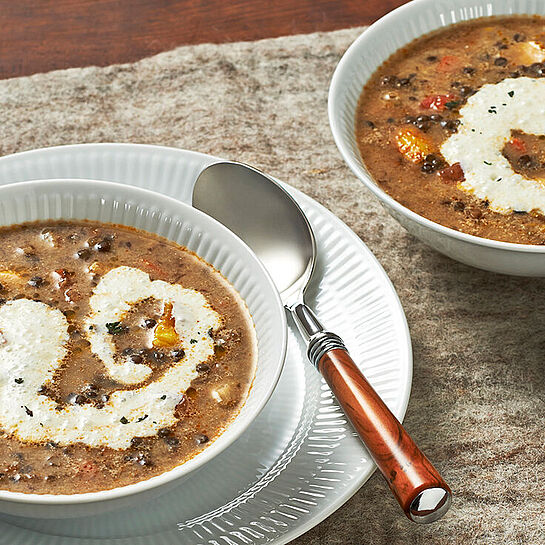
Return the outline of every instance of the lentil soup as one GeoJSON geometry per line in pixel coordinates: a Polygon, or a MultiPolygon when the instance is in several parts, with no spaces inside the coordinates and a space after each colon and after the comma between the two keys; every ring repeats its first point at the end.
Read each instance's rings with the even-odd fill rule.
{"type": "Polygon", "coordinates": [[[419,38],[393,54],[373,75],[363,89],[357,108],[355,130],[361,156],[368,170],[380,187],[396,200],[416,213],[444,226],[476,236],[508,242],[540,245],[545,243],[545,76],[545,19],[535,16],[509,16],[484,18],[455,24],[419,38]]]}
{"type": "Polygon", "coordinates": [[[3,252],[0,257],[0,358],[3,367],[0,388],[0,488],[16,492],[66,494],[93,492],[133,484],[172,469],[194,456],[220,435],[239,411],[246,398],[255,374],[256,342],[252,321],[245,305],[233,288],[215,269],[188,250],[158,236],[124,226],[92,222],[60,221],[30,223],[0,229],[3,252]]]}

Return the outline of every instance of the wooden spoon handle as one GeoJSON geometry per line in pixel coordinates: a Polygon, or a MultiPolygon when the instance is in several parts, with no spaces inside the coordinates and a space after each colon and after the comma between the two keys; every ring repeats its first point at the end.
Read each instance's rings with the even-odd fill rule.
{"type": "Polygon", "coordinates": [[[400,423],[377,394],[355,364],[346,350],[340,349],[331,349],[323,354],[318,362],[318,367],[348,418],[365,444],[375,462],[384,476],[403,510],[408,517],[415,522],[426,523],[439,519],[449,508],[451,500],[451,491],[439,473],[419,449],[400,423]]]}

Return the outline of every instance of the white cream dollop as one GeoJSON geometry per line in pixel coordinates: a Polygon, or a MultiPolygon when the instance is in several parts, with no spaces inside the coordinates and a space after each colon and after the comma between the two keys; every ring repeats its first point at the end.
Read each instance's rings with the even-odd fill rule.
{"type": "Polygon", "coordinates": [[[474,195],[480,199],[489,201],[491,209],[503,213],[508,213],[514,210],[530,212],[534,210],[545,214],[545,180],[529,179],[515,172],[509,162],[502,154],[503,147],[511,139],[511,130],[519,130],[529,134],[541,135],[545,133],[545,79],[522,78],[509,78],[495,84],[486,84],[467,100],[466,104],[460,109],[460,125],[457,133],[450,136],[441,146],[441,153],[450,164],[459,162],[465,174],[465,180],[459,183],[459,188],[474,195]]]}
{"type": "Polygon", "coordinates": [[[93,447],[105,446],[117,449],[129,448],[132,437],[155,435],[160,428],[169,427],[176,423],[175,408],[191,382],[197,375],[196,366],[209,358],[214,352],[213,339],[206,333],[221,326],[221,316],[210,307],[202,293],[161,281],[151,281],[146,273],[135,268],[117,267],[104,276],[91,297],[91,311],[86,324],[95,326],[90,331],[91,348],[104,361],[107,370],[115,380],[124,379],[125,384],[136,384],[151,373],[147,366],[125,361],[118,363],[114,360],[111,342],[106,336],[104,323],[121,319],[133,303],[151,296],[172,304],[178,334],[186,356],[171,366],[159,379],[139,388],[114,391],[101,410],[90,404],[64,406],[57,410],[57,403],[45,395],[37,393],[41,385],[51,380],[68,352],[68,322],[61,312],[43,303],[25,299],[11,300],[0,307],[0,330],[2,337],[0,348],[0,427],[22,441],[31,442],[54,441],[62,445],[80,442],[93,447]]]}
{"type": "Polygon", "coordinates": [[[172,284],[159,280],[151,281],[148,274],[136,268],[121,266],[106,273],[94,290],[89,302],[90,313],[86,321],[87,336],[91,344],[91,350],[103,361],[111,378],[121,383],[129,385],[137,384],[148,378],[152,371],[148,365],[131,363],[129,356],[115,358],[112,337],[107,331],[106,324],[120,321],[133,305],[147,298],[153,298],[163,302],[172,304],[172,314],[175,320],[175,329],[185,349],[188,361],[197,360],[204,361],[213,347],[211,337],[199,338],[210,329],[218,327],[217,315],[210,307],[201,293],[191,289],[186,289],[178,284],[172,284]],[[200,339],[198,343],[190,343],[189,339],[200,339]]]}

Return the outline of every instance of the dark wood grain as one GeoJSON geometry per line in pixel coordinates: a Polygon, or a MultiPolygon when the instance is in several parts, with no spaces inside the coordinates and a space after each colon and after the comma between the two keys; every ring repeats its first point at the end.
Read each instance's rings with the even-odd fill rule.
{"type": "Polygon", "coordinates": [[[331,350],[322,357],[319,363],[319,369],[357,432],[365,443],[373,459],[386,479],[404,512],[408,515],[411,503],[420,492],[428,488],[443,488],[450,493],[450,489],[435,468],[419,449],[405,430],[361,373],[347,352],[343,350],[331,350]]]}
{"type": "Polygon", "coordinates": [[[242,40],[252,40],[283,35],[331,30],[370,23],[407,0],[241,0],[177,0],[0,0],[0,78],[19,76],[61,68],[129,62],[184,44],[211,42],[218,43],[242,40]]]}

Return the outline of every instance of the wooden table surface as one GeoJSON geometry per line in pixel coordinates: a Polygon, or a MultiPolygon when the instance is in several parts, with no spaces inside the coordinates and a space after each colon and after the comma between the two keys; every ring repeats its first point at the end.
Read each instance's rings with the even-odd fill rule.
{"type": "Polygon", "coordinates": [[[409,0],[130,0],[0,0],[0,79],[63,68],[129,62],[184,44],[210,42],[249,41],[268,37],[331,30],[368,24],[409,0]]]}

